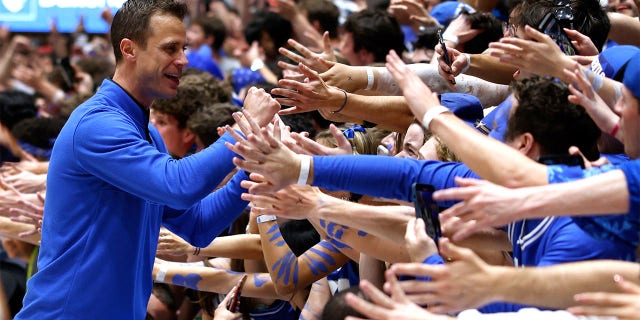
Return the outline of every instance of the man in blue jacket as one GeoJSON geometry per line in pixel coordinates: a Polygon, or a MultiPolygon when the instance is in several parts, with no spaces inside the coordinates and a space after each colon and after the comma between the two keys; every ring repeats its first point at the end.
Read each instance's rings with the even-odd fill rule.
{"type": "MultiPolygon", "coordinates": [[[[234,167],[231,161],[233,154],[224,147],[224,141],[233,141],[227,136],[195,155],[175,161],[168,153],[158,132],[149,123],[149,106],[155,98],[169,98],[176,94],[181,74],[187,63],[185,55],[186,29],[182,21],[187,11],[186,5],[169,0],[128,0],[115,15],[111,29],[111,36],[116,58],[116,69],[113,78],[105,80],[94,96],[75,110],[57,139],[50,162],[38,273],[29,281],[23,309],[15,319],[143,319],[152,287],[151,277],[160,226],[164,225],[196,246],[205,246],[245,208],[247,203],[239,198],[243,190],[238,183],[247,176],[241,171],[223,188],[215,193],[209,194],[234,167]]],[[[262,90],[252,90],[245,103],[245,109],[261,111],[253,112],[264,126],[281,107],[262,90]]]]}

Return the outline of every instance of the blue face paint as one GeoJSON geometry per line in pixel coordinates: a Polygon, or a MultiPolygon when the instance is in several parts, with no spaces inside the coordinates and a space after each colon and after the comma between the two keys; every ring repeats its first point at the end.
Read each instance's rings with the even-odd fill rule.
{"type": "Polygon", "coordinates": [[[326,253],[316,249],[312,247],[308,250],[314,253],[324,259],[324,260],[332,265],[335,265],[336,263],[332,256],[326,253]]]}
{"type": "Polygon", "coordinates": [[[369,234],[363,231],[358,231],[358,236],[363,237],[368,235],[369,234]]]}
{"type": "Polygon", "coordinates": [[[257,274],[254,274],[253,281],[254,279],[254,283],[258,289],[259,288],[262,287],[266,282],[267,284],[268,279],[270,279],[270,277],[264,276],[262,277],[257,274]]]}

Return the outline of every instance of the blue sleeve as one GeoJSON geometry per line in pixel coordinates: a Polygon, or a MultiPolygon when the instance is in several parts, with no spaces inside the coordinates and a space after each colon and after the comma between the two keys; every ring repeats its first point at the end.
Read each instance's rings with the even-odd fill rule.
{"type": "MultiPolygon", "coordinates": [[[[434,254],[430,256],[429,256],[423,260],[422,264],[437,265],[444,265],[445,263],[442,257],[438,254],[434,254]]],[[[431,281],[431,277],[425,276],[427,277],[416,277],[416,280],[427,281],[431,281]]]]}
{"type": "Polygon", "coordinates": [[[634,215],[630,218],[636,221],[640,221],[638,216],[640,213],[640,160],[635,160],[621,164],[619,168],[622,170],[625,175],[627,181],[627,185],[629,194],[629,210],[628,215],[634,215]]]}
{"type": "MultiPolygon", "coordinates": [[[[431,184],[437,190],[456,186],[454,180],[455,176],[477,178],[478,176],[462,163],[431,161],[418,160],[406,158],[385,157],[368,155],[359,155],[355,156],[313,156],[313,180],[314,185],[333,190],[346,190],[356,193],[386,198],[397,199],[412,202],[411,188],[413,183],[431,184]]],[[[438,204],[444,207],[450,206],[452,202],[438,204]]]]}
{"type": "Polygon", "coordinates": [[[161,152],[140,136],[140,132],[117,112],[99,110],[87,113],[74,132],[75,145],[73,152],[81,167],[89,174],[96,176],[110,185],[149,201],[179,209],[187,209],[211,192],[234,167],[231,160],[235,154],[225,147],[224,142],[234,142],[233,138],[226,133],[216,143],[196,154],[180,160],[174,160],[168,154],[161,152]]]}
{"type": "Polygon", "coordinates": [[[177,210],[166,207],[163,217],[163,223],[167,228],[192,244],[196,246],[204,247],[208,246],[211,242],[219,233],[230,225],[244,210],[248,206],[248,201],[244,201],[240,197],[243,192],[247,192],[247,190],[239,186],[242,180],[250,180],[244,171],[238,171],[227,184],[209,195],[195,205],[185,211],[177,210]]]}

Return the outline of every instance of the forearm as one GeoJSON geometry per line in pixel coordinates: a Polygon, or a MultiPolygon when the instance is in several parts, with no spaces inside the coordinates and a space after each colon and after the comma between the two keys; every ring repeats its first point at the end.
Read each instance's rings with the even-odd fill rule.
{"type": "Polygon", "coordinates": [[[516,72],[517,68],[509,64],[501,63],[497,59],[486,54],[472,54],[470,57],[471,64],[466,74],[474,76],[493,83],[508,85],[513,79],[513,74],[516,72]]]}
{"type": "MultiPolygon", "coordinates": [[[[328,119],[335,119],[337,116],[345,118],[352,122],[361,123],[367,121],[376,124],[378,128],[400,132],[405,132],[414,119],[414,117],[403,96],[367,96],[355,94],[348,94],[346,104],[342,110],[338,113],[333,113],[330,111],[339,109],[340,105],[333,106],[320,109],[322,115],[328,119]]],[[[343,99],[335,99],[338,101],[343,101],[343,99]]],[[[340,93],[341,97],[344,94],[340,93]]]]}
{"type": "Polygon", "coordinates": [[[524,211],[526,218],[553,216],[608,214],[615,214],[629,212],[629,192],[624,173],[620,169],[588,178],[566,183],[553,184],[543,187],[526,188],[521,191],[526,199],[524,211]]]}
{"type": "Polygon", "coordinates": [[[620,44],[626,44],[638,46],[640,45],[640,23],[637,18],[618,13],[608,13],[611,23],[611,27],[609,31],[609,38],[614,41],[620,44]]]}
{"type": "Polygon", "coordinates": [[[36,245],[40,245],[41,233],[39,232],[27,236],[21,237],[20,234],[22,233],[34,231],[34,226],[29,224],[22,223],[13,221],[8,217],[0,216],[0,236],[10,238],[16,239],[36,245]]]}
{"type": "Polygon", "coordinates": [[[574,295],[583,292],[618,292],[619,290],[613,280],[614,275],[619,274],[624,278],[638,283],[640,269],[637,263],[626,262],[611,260],[597,260],[557,265],[541,268],[523,268],[493,267],[499,280],[495,282],[494,291],[497,301],[501,301],[552,308],[563,309],[575,305],[574,295]]]}
{"type": "MultiPolygon", "coordinates": [[[[156,272],[155,281],[158,282],[172,284],[189,288],[200,291],[214,292],[219,293],[228,293],[244,274],[224,269],[217,268],[190,266],[183,266],[173,263],[164,263],[157,269],[166,271],[164,278],[159,278],[156,272]]],[[[268,274],[262,273],[249,274],[249,275],[243,287],[242,296],[248,297],[274,299],[282,299],[283,297],[277,294],[273,284],[268,274]]]]}
{"type": "Polygon", "coordinates": [[[404,243],[404,236],[407,223],[415,214],[413,207],[399,206],[370,206],[344,201],[344,206],[322,206],[318,212],[318,218],[333,222],[360,230],[375,236],[387,239],[397,243],[404,243]]]}
{"type": "MultiPolygon", "coordinates": [[[[508,85],[512,79],[512,75],[515,70],[508,69],[510,79],[505,82],[495,82],[469,73],[456,77],[456,83],[455,90],[450,87],[450,85],[438,72],[437,65],[422,63],[415,63],[407,66],[419,76],[422,80],[433,92],[444,93],[455,91],[456,92],[470,94],[479,98],[483,106],[487,107],[497,105],[509,96],[509,89],[508,85]]],[[[379,68],[374,68],[375,79],[373,88],[379,93],[390,95],[403,95],[400,88],[386,68],[381,67],[379,68]]],[[[496,70],[500,71],[500,67],[504,68],[503,64],[499,64],[496,70]]],[[[486,71],[486,73],[493,74],[493,71],[486,71]]],[[[472,59],[472,65],[474,60],[472,59]]]]}
{"type": "Polygon", "coordinates": [[[404,246],[404,241],[398,242],[390,241],[384,238],[375,236],[362,231],[356,228],[352,228],[333,222],[319,219],[318,224],[327,234],[330,238],[353,249],[361,254],[363,253],[379,260],[391,262],[408,262],[410,259],[408,252],[404,246]]]}
{"type": "Polygon", "coordinates": [[[430,125],[430,130],[439,136],[460,159],[482,178],[500,185],[511,187],[531,186],[548,184],[546,167],[528,158],[516,150],[496,140],[487,137],[463,123],[460,119],[451,113],[444,113],[435,117],[430,125]]]}
{"type": "Polygon", "coordinates": [[[200,250],[200,255],[212,257],[224,257],[232,259],[246,259],[259,260],[263,259],[263,255],[260,236],[256,234],[240,234],[236,235],[215,238],[210,245],[200,250]]]}

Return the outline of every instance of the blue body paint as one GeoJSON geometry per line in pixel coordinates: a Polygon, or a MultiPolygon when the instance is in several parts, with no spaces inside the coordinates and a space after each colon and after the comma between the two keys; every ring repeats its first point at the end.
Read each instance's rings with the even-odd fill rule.
{"type": "Polygon", "coordinates": [[[329,242],[327,240],[323,240],[318,244],[321,246],[331,252],[339,253],[339,250],[329,242]]]}
{"type": "Polygon", "coordinates": [[[358,236],[363,237],[368,235],[369,234],[363,231],[358,231],[358,236]]]}
{"type": "Polygon", "coordinates": [[[254,277],[253,277],[255,285],[259,288],[263,286],[266,282],[267,284],[268,279],[267,278],[269,277],[264,277],[265,279],[262,279],[263,277],[261,277],[257,274],[254,274],[254,277]]]}
{"type": "Polygon", "coordinates": [[[175,275],[172,280],[172,283],[176,285],[194,289],[199,289],[197,285],[200,280],[201,282],[202,278],[199,274],[190,273],[185,276],[179,275],[175,275]]]}
{"type": "Polygon", "coordinates": [[[336,263],[334,259],[330,255],[326,253],[316,249],[312,247],[308,250],[323,258],[324,260],[332,265],[335,265],[336,263]]]}

